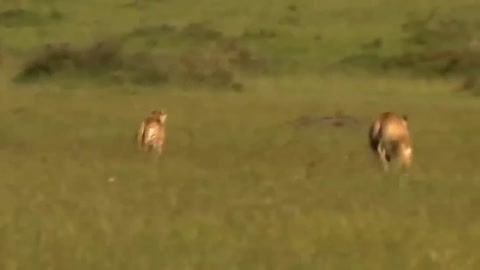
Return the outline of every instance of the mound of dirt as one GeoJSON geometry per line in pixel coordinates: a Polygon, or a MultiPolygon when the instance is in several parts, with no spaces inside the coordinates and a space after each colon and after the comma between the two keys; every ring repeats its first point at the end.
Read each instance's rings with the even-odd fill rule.
{"type": "Polygon", "coordinates": [[[297,128],[321,127],[336,127],[355,126],[359,125],[361,122],[359,119],[353,116],[344,114],[343,112],[338,112],[333,115],[329,116],[324,116],[304,115],[297,118],[290,123],[297,128]]]}

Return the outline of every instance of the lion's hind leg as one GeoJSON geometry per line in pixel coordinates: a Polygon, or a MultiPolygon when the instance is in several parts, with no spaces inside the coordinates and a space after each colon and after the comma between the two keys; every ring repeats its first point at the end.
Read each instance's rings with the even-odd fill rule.
{"type": "Polygon", "coordinates": [[[383,166],[383,168],[385,172],[389,171],[390,156],[387,153],[387,151],[385,147],[384,148],[384,143],[381,139],[377,147],[377,151],[383,166]]]}

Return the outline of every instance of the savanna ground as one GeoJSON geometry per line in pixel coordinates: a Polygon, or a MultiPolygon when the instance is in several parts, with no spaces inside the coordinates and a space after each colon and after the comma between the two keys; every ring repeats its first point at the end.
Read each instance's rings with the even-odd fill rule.
{"type": "Polygon", "coordinates": [[[480,100],[475,96],[480,92],[476,77],[480,61],[476,36],[480,30],[479,2],[475,0],[400,1],[382,0],[221,1],[217,0],[147,1],[40,1],[3,1],[0,14],[0,112],[0,167],[0,262],[3,269],[173,269],[246,269],[479,269],[480,145],[480,100]],[[408,114],[416,148],[414,164],[406,181],[384,174],[378,161],[368,148],[367,131],[371,119],[386,109],[408,114]],[[169,111],[166,153],[158,160],[136,150],[134,140],[139,121],[152,110],[163,107],[169,111]],[[351,116],[337,125],[325,117],[341,113],[351,116]]]}

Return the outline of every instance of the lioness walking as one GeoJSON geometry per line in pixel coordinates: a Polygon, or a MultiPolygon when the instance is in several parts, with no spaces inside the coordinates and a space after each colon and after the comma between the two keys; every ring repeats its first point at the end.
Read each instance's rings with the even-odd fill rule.
{"type": "Polygon", "coordinates": [[[404,167],[409,167],[412,161],[413,151],[411,143],[411,138],[408,125],[408,117],[405,115],[401,116],[392,112],[385,112],[380,114],[370,127],[369,134],[370,147],[377,153],[382,163],[384,170],[388,172],[391,162],[395,160],[404,167]]]}
{"type": "Polygon", "coordinates": [[[139,129],[137,135],[137,142],[139,147],[146,151],[155,150],[160,155],[163,151],[163,146],[165,141],[166,135],[166,129],[165,125],[167,114],[163,109],[159,110],[152,111],[151,115],[142,121],[139,129]]]}

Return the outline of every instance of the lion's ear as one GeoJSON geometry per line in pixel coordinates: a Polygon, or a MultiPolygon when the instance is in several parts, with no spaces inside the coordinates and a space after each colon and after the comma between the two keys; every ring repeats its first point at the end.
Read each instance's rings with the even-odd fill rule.
{"type": "Polygon", "coordinates": [[[407,123],[408,121],[408,114],[407,116],[406,114],[401,117],[404,119],[407,123]]]}

